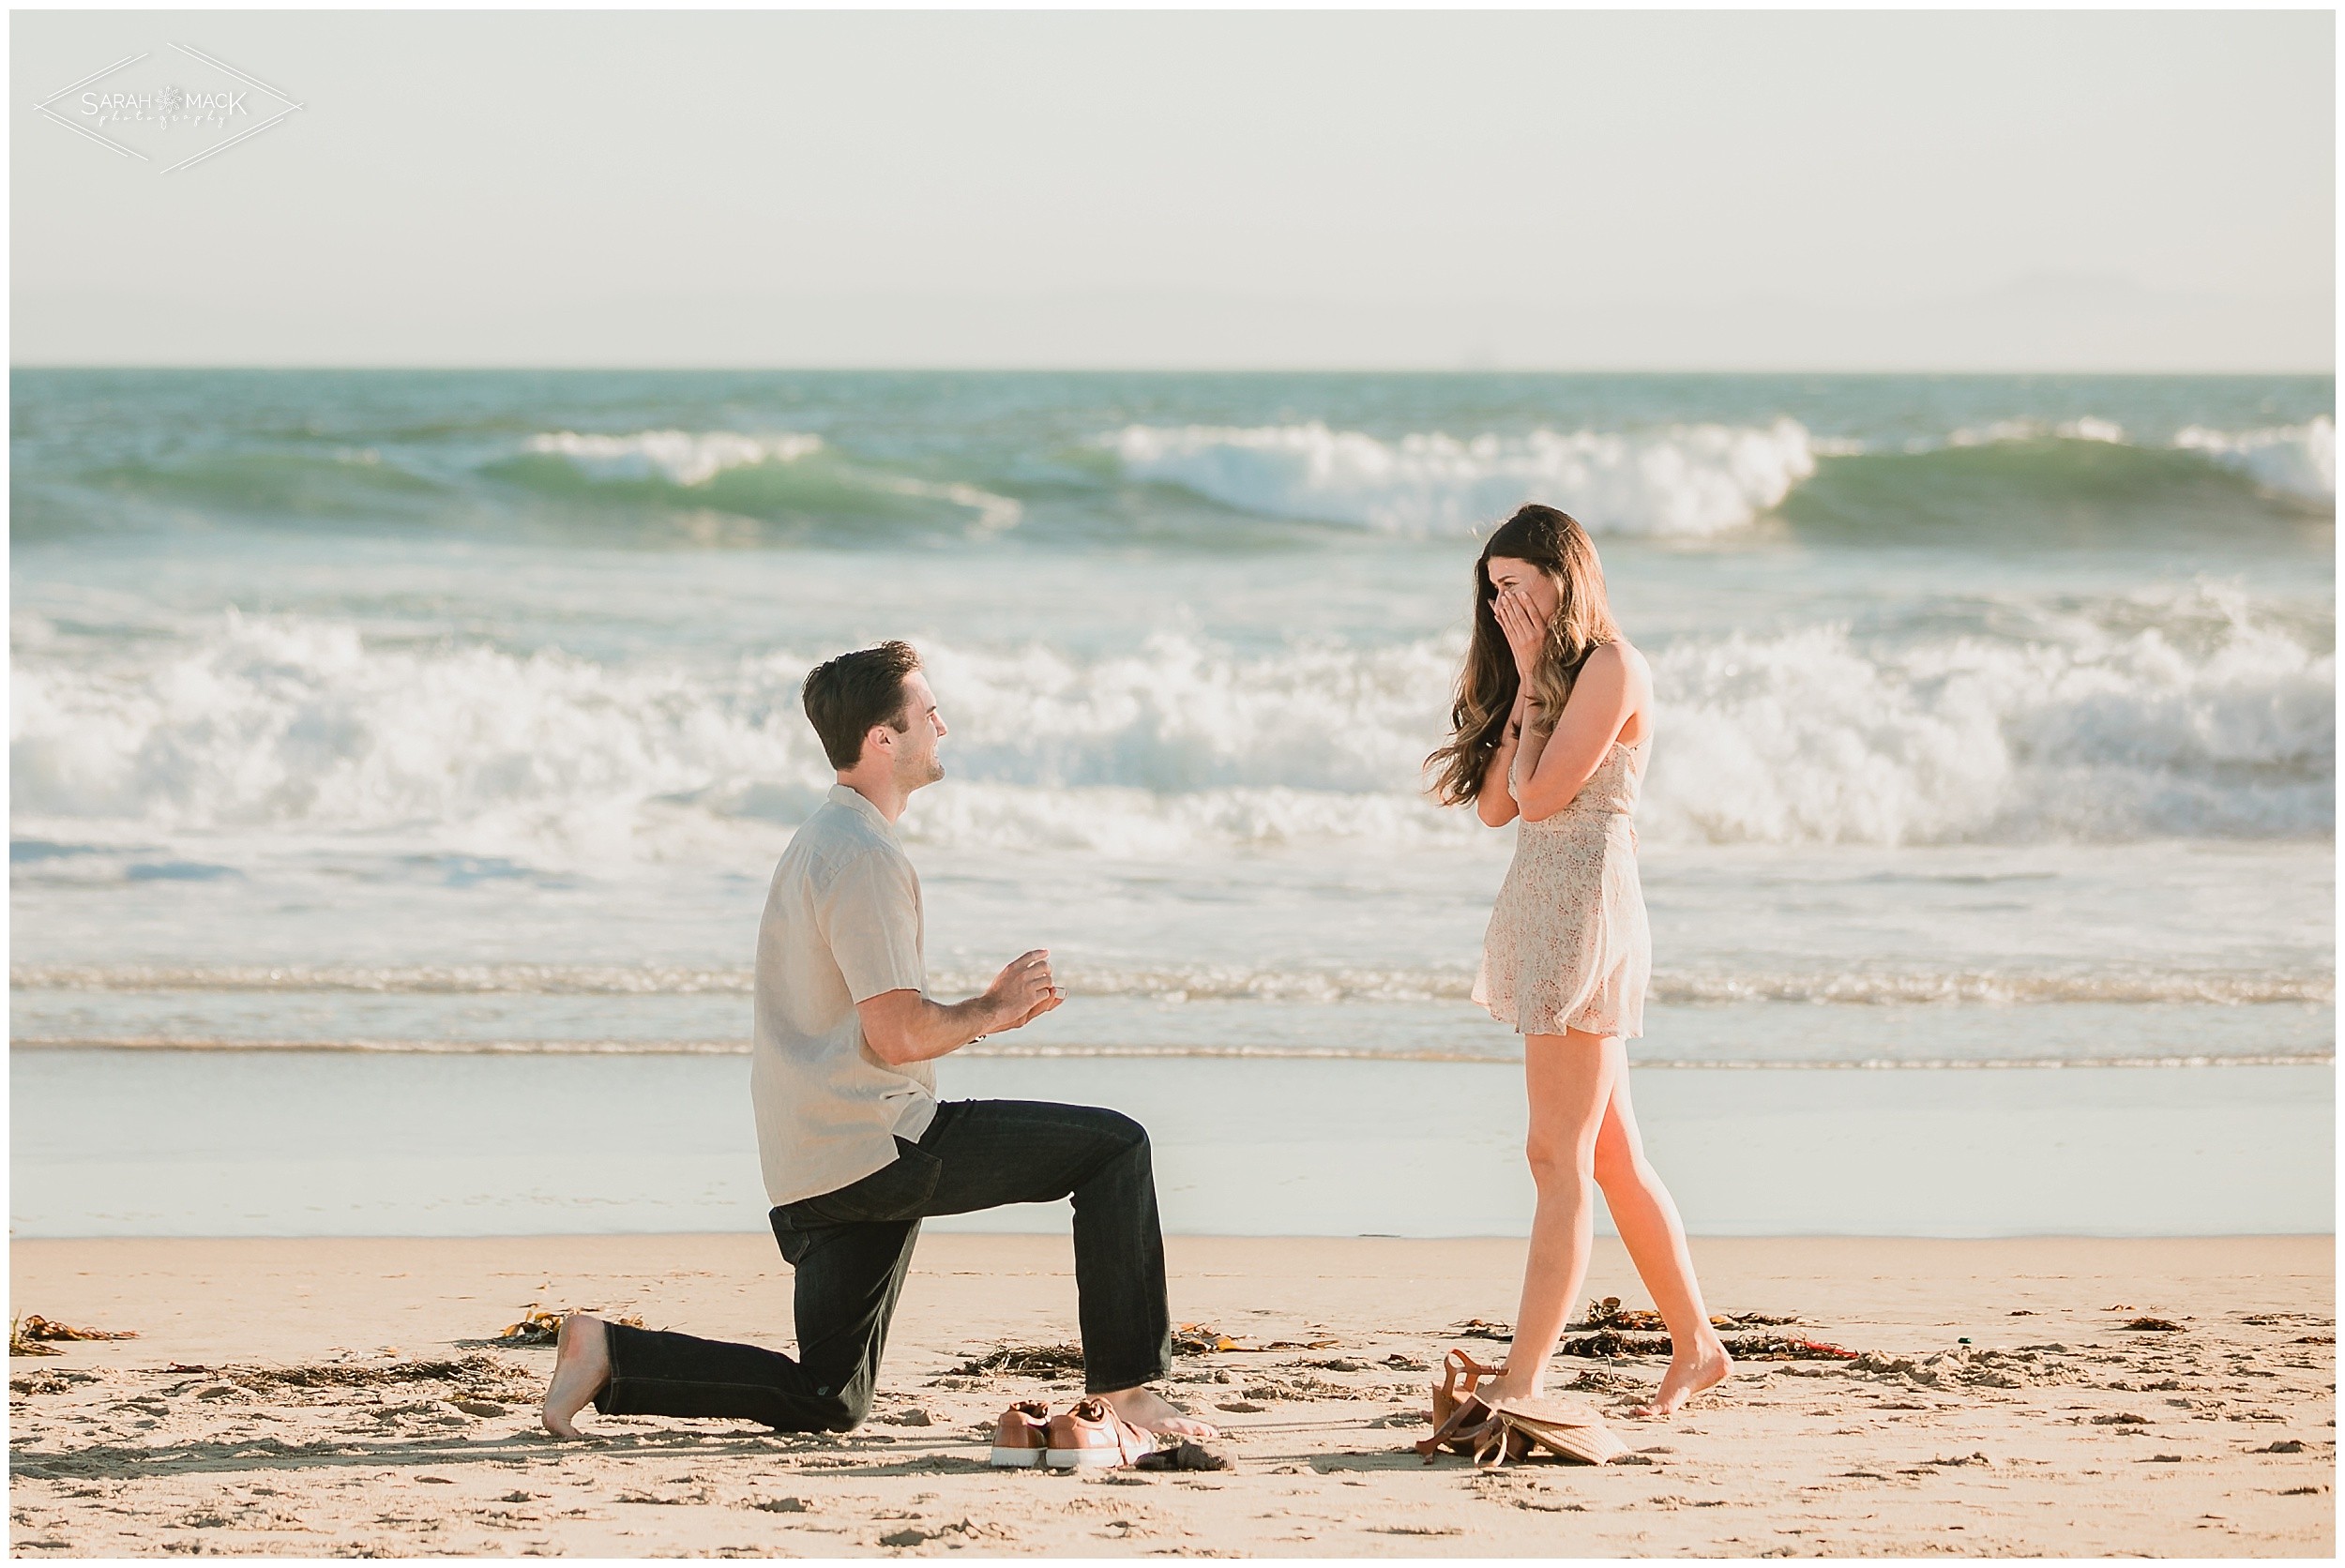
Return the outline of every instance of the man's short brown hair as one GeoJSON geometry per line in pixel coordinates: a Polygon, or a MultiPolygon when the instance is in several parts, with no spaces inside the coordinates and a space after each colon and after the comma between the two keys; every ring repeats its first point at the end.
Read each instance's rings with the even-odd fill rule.
{"type": "Polygon", "coordinates": [[[839,656],[817,666],[806,676],[802,690],[803,706],[834,768],[844,771],[857,766],[866,735],[874,725],[885,724],[901,733],[908,730],[906,677],[921,666],[916,651],[905,641],[894,641],[839,656]]]}

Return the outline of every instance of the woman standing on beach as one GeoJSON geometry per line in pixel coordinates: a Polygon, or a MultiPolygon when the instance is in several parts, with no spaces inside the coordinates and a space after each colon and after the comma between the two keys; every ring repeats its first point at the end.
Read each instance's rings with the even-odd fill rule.
{"type": "Polygon", "coordinates": [[[1674,1202],[1644,1156],[1631,1106],[1623,1040],[1639,1036],[1652,955],[1632,817],[1653,735],[1651,677],[1644,659],[1613,625],[1597,554],[1580,522],[1555,508],[1531,504],[1490,535],[1475,570],[1474,634],[1454,707],[1451,741],[1427,760],[1442,805],[1474,804],[1483,822],[1496,828],[1520,817],[1516,854],[1491,916],[1473,1000],[1524,1035],[1529,1114],[1528,1158],[1538,1192],[1514,1339],[1504,1375],[1485,1387],[1484,1398],[1538,1395],[1551,1355],[1585,1280],[1593,1242],[1594,1188],[1601,1186],[1624,1244],[1670,1331],[1674,1355],[1655,1398],[1640,1412],[1662,1417],[1732,1372],[1732,1362],[1707,1316],[1674,1202]]]}

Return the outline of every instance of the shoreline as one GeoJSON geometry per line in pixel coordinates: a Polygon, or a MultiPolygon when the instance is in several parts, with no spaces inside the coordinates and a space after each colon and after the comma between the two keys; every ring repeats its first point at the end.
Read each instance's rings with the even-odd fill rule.
{"type": "MultiPolygon", "coordinates": [[[[456,1040],[435,1039],[325,1040],[135,1037],[34,1037],[10,1040],[14,1050],[310,1054],[325,1055],[748,1057],[752,1048],[737,1040],[456,1040]]],[[[2333,1051],[2183,1055],[2161,1053],[2121,1057],[1909,1058],[1742,1060],[1654,1057],[1634,1062],[1639,1071],[1930,1071],[2333,1066],[2337,1056],[2333,1051]]],[[[966,1048],[954,1053],[956,1061],[1149,1061],[1194,1059],[1218,1061],[1412,1063],[1515,1067],[1521,1058],[1487,1052],[1333,1048],[1051,1045],[966,1048]]]]}
{"type": "MultiPolygon", "coordinates": [[[[970,1370],[994,1350],[1075,1339],[1071,1257],[1062,1237],[924,1234],[906,1284],[870,1421],[851,1435],[786,1436],[739,1423],[589,1417],[590,1441],[564,1445],[535,1432],[535,1407],[552,1352],[479,1345],[530,1305],[634,1314],[651,1325],[789,1349],[789,1274],[766,1235],[443,1239],[18,1241],[10,1253],[13,1310],[142,1335],[13,1359],[12,1545],[19,1554],[929,1554],[1571,1555],[2118,1554],[2329,1556],[2335,1545],[2334,1238],[1696,1239],[1694,1251],[1714,1312],[1778,1314],[1861,1360],[1747,1361],[1724,1391],[1662,1425],[1624,1414],[1659,1374],[1656,1358],[1557,1359],[1553,1385],[1599,1407],[1635,1462],[1597,1469],[1531,1463],[1490,1475],[1415,1455],[1430,1367],[1453,1346],[1487,1358],[1504,1349],[1464,1325],[1512,1313],[1520,1241],[1168,1237],[1172,1315],[1275,1349],[1176,1357],[1168,1392],[1224,1425],[1231,1470],[1184,1475],[991,1471],[979,1425],[1014,1397],[1070,1400],[1073,1380],[970,1370]]],[[[1587,1293],[1646,1304],[1617,1242],[1599,1241],[1587,1293]]]]}
{"type": "MultiPolygon", "coordinates": [[[[766,1217],[739,1056],[28,1051],[11,1060],[11,1226],[16,1237],[676,1233],[761,1229],[766,1217]],[[560,1140],[529,1142],[516,1129],[564,1126],[560,1140]],[[366,1137],[346,1135],[362,1107],[366,1137]]],[[[1687,1069],[1634,1075],[1648,1150],[1694,1235],[2326,1234],[2334,1230],[2335,1066],[2293,1064],[2247,1068],[1783,1072],[1687,1069]]],[[[1525,1113],[1517,1066],[1475,1063],[977,1056],[939,1073],[945,1097],[1053,1100],[1100,1105],[1132,1115],[1150,1130],[1165,1230],[1177,1234],[1499,1236],[1526,1233],[1535,1196],[1521,1154],[1525,1113]]],[[[932,1229],[1064,1232],[1067,1211],[1058,1204],[943,1220],[932,1229]]]]}

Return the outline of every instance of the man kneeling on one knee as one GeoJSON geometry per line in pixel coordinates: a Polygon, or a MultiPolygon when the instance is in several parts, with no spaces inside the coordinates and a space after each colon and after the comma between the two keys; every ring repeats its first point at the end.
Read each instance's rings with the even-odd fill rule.
{"type": "Polygon", "coordinates": [[[937,1101],[931,1062],[986,1034],[1018,1028],[1060,1003],[1046,951],[1028,952],[1006,966],[982,995],[946,1006],[926,997],[920,883],[894,829],[911,792],[943,777],[938,744],[948,733],[912,647],[895,641],[829,659],[806,677],[803,705],[839,777],[826,801],[794,836],[774,874],[758,937],[751,1092],[773,1233],[794,1272],[797,1359],[768,1349],[624,1326],[575,1313],[565,1321],[542,1421],[555,1435],[573,1438],[580,1411],[749,1419],[789,1431],[849,1431],[869,1413],[887,1332],[923,1217],[1070,1198],[1086,1388],[1133,1428],[1185,1437],[1215,1435],[1144,1387],[1169,1370],[1170,1321],[1149,1139],[1140,1124],[1112,1109],[1021,1101],[937,1101]]]}

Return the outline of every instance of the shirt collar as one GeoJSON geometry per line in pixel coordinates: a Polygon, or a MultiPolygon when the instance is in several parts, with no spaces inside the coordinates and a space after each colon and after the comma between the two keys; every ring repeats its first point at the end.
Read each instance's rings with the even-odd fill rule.
{"type": "Polygon", "coordinates": [[[877,807],[858,792],[844,784],[834,784],[827,792],[829,801],[857,811],[892,838],[896,837],[894,827],[877,807]]]}

